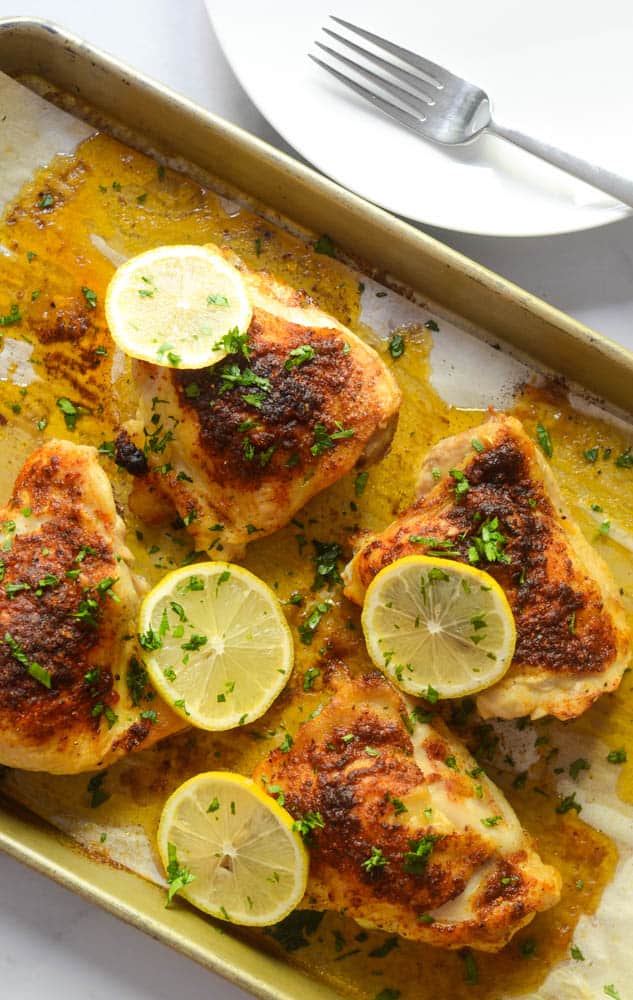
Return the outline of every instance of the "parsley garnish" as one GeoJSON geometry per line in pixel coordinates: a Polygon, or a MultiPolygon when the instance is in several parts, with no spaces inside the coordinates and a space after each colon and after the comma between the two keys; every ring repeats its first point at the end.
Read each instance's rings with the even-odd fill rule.
{"type": "Polygon", "coordinates": [[[312,360],[315,356],[315,351],[310,345],[304,344],[290,351],[288,357],[284,363],[285,370],[289,371],[296,367],[300,366],[306,362],[312,360]]]}
{"type": "Polygon", "coordinates": [[[462,496],[468,492],[470,485],[468,480],[463,472],[453,468],[448,472],[455,482],[455,486],[454,488],[456,498],[462,496]]]}
{"type": "Polygon", "coordinates": [[[286,753],[290,750],[294,742],[292,736],[287,732],[278,748],[281,752],[286,753]]]}
{"type": "Polygon", "coordinates": [[[189,870],[181,866],[177,858],[177,852],[176,847],[173,843],[168,843],[168,864],[166,869],[169,886],[166,905],[170,904],[175,894],[181,890],[187,885],[194,881],[195,877],[189,870]]]}
{"type": "Polygon", "coordinates": [[[82,292],[86,301],[91,308],[95,310],[97,303],[97,294],[93,290],[86,286],[82,286],[82,292]]]}
{"type": "Polygon", "coordinates": [[[442,835],[427,834],[418,840],[409,840],[409,844],[410,850],[403,855],[403,865],[404,869],[408,874],[419,875],[423,874],[427,866],[435,845],[438,841],[442,839],[442,835]]]}
{"type": "Polygon", "coordinates": [[[553,454],[553,446],[549,432],[541,423],[539,423],[536,430],[538,442],[542,450],[547,457],[551,458],[553,454]]]}
{"type": "Polygon", "coordinates": [[[193,634],[189,640],[181,646],[182,649],[190,651],[195,651],[207,644],[208,640],[207,636],[197,634],[193,634]]]}
{"type": "Polygon", "coordinates": [[[613,984],[608,984],[603,987],[604,994],[612,999],[610,1000],[621,1000],[620,994],[613,984]]]}
{"type": "Polygon", "coordinates": [[[337,542],[321,542],[317,540],[312,540],[316,553],[313,559],[316,564],[316,574],[312,586],[313,592],[326,583],[330,584],[341,583],[342,579],[338,570],[337,563],[342,554],[342,548],[337,542]]]}
{"type": "Polygon", "coordinates": [[[590,770],[590,762],[583,758],[578,758],[571,763],[569,767],[569,773],[573,780],[576,781],[580,772],[584,770],[590,770]]]}
{"type": "MultiPolygon", "coordinates": [[[[304,817],[295,820],[292,827],[294,831],[299,833],[303,838],[307,840],[315,829],[324,829],[325,825],[320,812],[314,812],[308,811],[304,817]]],[[[268,786],[270,791],[275,786],[268,786]]]]}
{"type": "Polygon", "coordinates": [[[405,348],[405,344],[404,337],[400,334],[395,333],[391,338],[388,346],[389,352],[394,360],[399,358],[404,354],[405,348]]]}
{"type": "Polygon", "coordinates": [[[330,608],[330,604],[323,602],[314,606],[310,613],[303,623],[299,625],[298,630],[301,641],[304,645],[311,645],[316,630],[324,614],[328,612],[330,608]]]}
{"type": "Polygon", "coordinates": [[[368,481],[369,473],[365,471],[357,474],[354,481],[354,491],[356,496],[359,497],[362,495],[365,490],[368,481]]]}
{"type": "Polygon", "coordinates": [[[501,822],[502,818],[500,815],[493,815],[495,816],[486,817],[481,819],[481,823],[488,828],[497,826],[501,822]]]}
{"type": "Polygon", "coordinates": [[[30,661],[24,649],[7,630],[4,636],[4,641],[11,651],[15,659],[26,668],[29,675],[39,682],[49,690],[51,687],[51,675],[49,671],[42,667],[36,661],[30,661]]]}
{"type": "Polygon", "coordinates": [[[249,361],[251,353],[248,341],[248,332],[240,333],[238,327],[234,327],[213,345],[213,351],[223,350],[230,354],[241,354],[249,361]]]}
{"type": "Polygon", "coordinates": [[[579,814],[582,809],[581,803],[575,802],[576,792],[573,793],[562,798],[562,799],[555,809],[558,814],[564,814],[572,810],[579,814]]]}
{"type": "Polygon", "coordinates": [[[70,430],[74,430],[79,417],[89,412],[87,409],[82,406],[73,404],[67,397],[62,397],[57,399],[56,404],[63,414],[66,427],[70,430]]]}
{"type": "MultiPolygon", "coordinates": [[[[265,393],[269,392],[271,387],[270,382],[268,378],[259,376],[249,368],[241,370],[236,363],[228,363],[223,366],[220,376],[222,383],[218,391],[220,395],[229,390],[239,386],[244,387],[255,386],[260,389],[265,393]]],[[[260,404],[262,400],[257,397],[260,404]]]]}
{"type": "Polygon", "coordinates": [[[148,651],[156,650],[162,648],[162,641],[157,633],[150,626],[145,633],[138,633],[138,641],[142,648],[148,651]]]}
{"type": "Polygon", "coordinates": [[[384,855],[382,849],[372,846],[370,856],[361,863],[362,868],[368,873],[385,866],[388,864],[388,860],[384,855]]]}
{"type": "Polygon", "coordinates": [[[315,252],[335,258],[334,246],[333,242],[327,234],[322,234],[314,244],[314,248],[315,252]]]}
{"type": "Polygon", "coordinates": [[[483,559],[491,563],[496,562],[506,564],[510,563],[510,558],[505,554],[504,550],[508,540],[499,529],[499,519],[495,517],[485,521],[481,526],[477,534],[471,535],[468,551],[469,562],[475,563],[483,559]]]}
{"type": "Polygon", "coordinates": [[[627,762],[627,751],[623,748],[618,748],[618,749],[610,751],[605,759],[610,763],[615,764],[622,764],[627,762]]]}
{"type": "Polygon", "coordinates": [[[340,421],[335,421],[336,430],[331,433],[327,432],[325,425],[318,423],[314,426],[314,443],[310,449],[311,454],[315,456],[321,456],[325,451],[334,448],[334,442],[341,439],[354,437],[355,431],[352,429],[345,429],[340,421]]]}
{"type": "Polygon", "coordinates": [[[0,327],[4,327],[19,323],[23,317],[19,310],[17,303],[11,305],[9,313],[3,316],[0,316],[0,327]]]}
{"type": "Polygon", "coordinates": [[[107,775],[107,771],[103,771],[93,776],[88,782],[87,790],[91,795],[90,807],[94,809],[101,805],[111,797],[109,793],[103,789],[102,785],[107,775]]]}
{"type": "Polygon", "coordinates": [[[312,689],[315,680],[319,677],[321,672],[319,668],[309,668],[304,672],[303,689],[304,691],[308,691],[312,689]]]}

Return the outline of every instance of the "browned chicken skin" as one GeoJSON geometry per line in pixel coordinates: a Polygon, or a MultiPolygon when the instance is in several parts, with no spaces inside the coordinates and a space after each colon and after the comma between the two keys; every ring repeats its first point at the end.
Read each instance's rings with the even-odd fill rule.
{"type": "Polygon", "coordinates": [[[282,528],[309,499],[354,468],[377,460],[388,447],[394,430],[401,397],[396,381],[373,349],[314,305],[305,294],[292,290],[266,274],[247,272],[236,258],[230,259],[242,268],[254,309],[245,352],[239,350],[214,367],[196,371],[180,371],[138,362],[134,368],[140,402],[138,420],[129,423],[118,445],[130,454],[128,433],[137,447],[135,471],[141,472],[131,502],[138,514],[151,518],[172,503],[192,534],[197,549],[226,557],[239,554],[246,542],[282,528]]]}
{"type": "Polygon", "coordinates": [[[585,539],[569,514],[551,470],[517,420],[500,414],[478,427],[438,443],[425,458],[418,485],[419,499],[382,533],[365,541],[345,571],[346,595],[361,604],[365,589],[381,568],[404,556],[428,552],[472,562],[473,538],[481,542],[476,565],[493,575],[504,589],[514,614],[517,631],[516,653],[509,671],[501,681],[478,696],[477,705],[483,717],[555,716],[561,719],[573,718],[587,709],[601,694],[616,688],[628,663],[632,642],[617,589],[607,566],[585,539]],[[483,526],[499,535],[487,554],[483,544],[483,526]],[[452,470],[466,477],[467,489],[458,494],[452,470]]]}
{"type": "Polygon", "coordinates": [[[277,749],[257,767],[253,777],[277,797],[282,789],[286,807],[295,818],[320,817],[311,834],[310,875],[303,906],[341,911],[367,925],[445,948],[471,947],[496,952],[538,912],[554,905],[559,899],[561,880],[555,869],[543,863],[506,800],[464,748],[439,722],[429,723],[424,711],[413,709],[378,672],[351,680],[342,665],[329,665],[329,683],[335,694],[320,713],[300,728],[289,751],[277,749]]]}
{"type": "Polygon", "coordinates": [[[141,583],[130,570],[131,556],[124,543],[124,525],[115,508],[111,487],[97,460],[96,449],[53,440],[32,454],[19,473],[10,502],[0,513],[0,557],[3,575],[0,584],[0,763],[29,770],[70,773],[94,769],[182,727],[182,722],[148,690],[143,668],[134,657],[134,638],[141,583]]]}

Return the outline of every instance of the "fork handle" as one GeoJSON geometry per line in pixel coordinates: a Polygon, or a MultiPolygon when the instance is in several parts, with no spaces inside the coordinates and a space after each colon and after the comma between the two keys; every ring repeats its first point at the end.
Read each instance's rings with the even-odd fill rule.
{"type": "Polygon", "coordinates": [[[516,130],[504,127],[491,120],[485,129],[490,132],[526,150],[532,154],[604,192],[626,205],[633,208],[633,180],[623,177],[516,130]]]}

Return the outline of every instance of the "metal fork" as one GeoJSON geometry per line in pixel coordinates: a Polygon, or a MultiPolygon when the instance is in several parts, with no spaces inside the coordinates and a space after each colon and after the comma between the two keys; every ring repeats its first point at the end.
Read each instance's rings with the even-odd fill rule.
{"type": "Polygon", "coordinates": [[[338,17],[331,16],[333,21],[395,59],[387,59],[326,27],[323,32],[381,72],[375,72],[360,62],[320,42],[316,42],[317,46],[370,84],[369,89],[314,55],[309,57],[338,80],[384,113],[423,137],[444,145],[466,144],[487,131],[520,147],[613,197],[628,206],[633,207],[633,180],[622,177],[523,133],[500,125],[493,120],[489,96],[482,89],[418,54],[338,17]],[[380,92],[389,95],[394,101],[387,100],[380,92]]]}

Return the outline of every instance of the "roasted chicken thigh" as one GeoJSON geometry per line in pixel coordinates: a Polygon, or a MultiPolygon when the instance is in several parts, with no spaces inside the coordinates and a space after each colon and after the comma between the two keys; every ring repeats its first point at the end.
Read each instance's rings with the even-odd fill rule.
{"type": "Polygon", "coordinates": [[[318,715],[300,728],[290,749],[277,749],[257,767],[253,777],[277,797],[281,789],[290,814],[312,825],[309,882],[303,906],[341,911],[368,926],[445,948],[472,947],[487,951],[498,951],[518,929],[559,900],[561,880],[557,870],[543,863],[507,801],[463,746],[422,708],[405,701],[378,671],[352,680],[342,665],[330,664],[328,674],[334,696],[318,715]]]}
{"type": "Polygon", "coordinates": [[[381,568],[404,556],[427,552],[470,562],[494,576],[506,592],[516,622],[517,642],[513,663],[503,679],[477,697],[477,706],[483,717],[555,716],[565,720],[580,715],[603,693],[617,689],[631,653],[631,637],[618,591],[608,567],[582,534],[569,513],[551,469],[517,419],[499,414],[476,428],[437,443],[426,456],[418,482],[419,499],[380,534],[366,539],[345,571],[346,595],[361,604],[366,587],[381,568]]]}
{"type": "Polygon", "coordinates": [[[246,340],[235,339],[232,355],[211,368],[186,372],[136,361],[134,371],[139,400],[138,419],[128,423],[119,440],[119,460],[138,475],[131,503],[140,515],[151,520],[174,507],[194,538],[196,549],[227,557],[239,555],[247,541],[267,535],[282,527],[309,499],[350,471],[379,459],[391,442],[401,398],[395,379],[374,350],[331,317],[313,305],[310,299],[264,273],[249,272],[233,257],[247,285],[254,312],[246,340]]]}
{"type": "Polygon", "coordinates": [[[96,449],[53,440],[32,454],[19,473],[10,502],[0,513],[0,764],[30,770],[73,773],[94,769],[182,727],[182,722],[147,689],[145,672],[133,653],[139,597],[143,585],[130,568],[132,557],[124,543],[125,527],[115,508],[112,489],[98,461],[96,449]]]}

